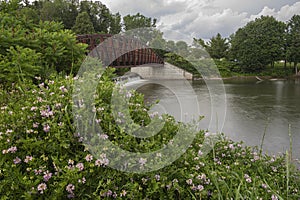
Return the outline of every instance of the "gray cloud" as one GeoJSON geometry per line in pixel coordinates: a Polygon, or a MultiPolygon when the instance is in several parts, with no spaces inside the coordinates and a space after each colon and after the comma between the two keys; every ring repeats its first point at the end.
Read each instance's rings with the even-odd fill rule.
{"type": "Polygon", "coordinates": [[[119,0],[102,0],[102,2],[106,4],[113,12],[119,12],[123,15],[140,13],[148,17],[159,18],[161,16],[179,12],[186,6],[186,2],[178,0],[173,1],[163,0],[131,0],[127,1],[119,0]]]}
{"type": "Polygon", "coordinates": [[[300,14],[300,3],[296,0],[255,0],[251,1],[247,0],[168,0],[131,0],[127,1],[119,0],[101,0],[114,12],[119,12],[123,15],[140,13],[146,16],[156,18],[158,19],[158,28],[163,31],[165,36],[167,39],[191,41],[193,37],[207,39],[219,33],[226,37],[235,32],[240,27],[244,26],[247,22],[263,15],[270,15],[275,17],[279,20],[286,21],[296,14],[300,14]]]}

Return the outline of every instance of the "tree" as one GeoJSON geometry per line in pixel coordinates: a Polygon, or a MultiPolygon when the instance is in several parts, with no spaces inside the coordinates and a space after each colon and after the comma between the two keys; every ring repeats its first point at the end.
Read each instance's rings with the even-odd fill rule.
{"type": "Polygon", "coordinates": [[[125,31],[126,31],[139,28],[150,27],[156,27],[156,22],[157,20],[155,18],[153,19],[149,17],[145,17],[145,16],[140,14],[140,13],[135,14],[137,15],[127,15],[124,17],[123,18],[123,23],[125,31]]]}
{"type": "Polygon", "coordinates": [[[70,29],[72,28],[75,23],[76,18],[78,14],[76,2],[75,1],[59,0],[55,0],[51,1],[48,1],[42,2],[42,7],[40,12],[41,18],[44,21],[51,21],[62,22],[65,28],[70,29]]]}
{"type": "Polygon", "coordinates": [[[254,21],[249,22],[246,26],[237,30],[235,34],[231,36],[231,46],[230,53],[231,59],[235,60],[247,71],[256,71],[260,70],[265,67],[269,64],[273,67],[275,62],[282,59],[282,54],[285,44],[284,40],[285,24],[282,22],[277,21],[274,17],[268,16],[262,16],[254,21]]]}
{"type": "Polygon", "coordinates": [[[287,57],[289,61],[294,63],[294,67],[297,74],[297,65],[300,61],[300,15],[294,15],[289,21],[287,24],[288,35],[286,36],[288,37],[287,40],[288,45],[287,46],[287,57]]]}
{"type": "Polygon", "coordinates": [[[211,58],[218,59],[224,58],[227,57],[228,52],[229,48],[229,45],[226,38],[222,38],[221,34],[219,32],[217,35],[211,38],[209,42],[205,42],[203,39],[199,38],[200,39],[193,38],[193,46],[197,47],[195,48],[205,49],[211,58]]]}
{"type": "Polygon", "coordinates": [[[95,32],[102,33],[107,33],[109,32],[110,24],[112,17],[110,12],[108,8],[103,4],[99,1],[94,1],[96,2],[90,1],[81,1],[80,4],[80,9],[79,7],[80,12],[84,12],[88,13],[92,23],[95,30],[95,32]]]}
{"type": "Polygon", "coordinates": [[[121,15],[118,13],[114,14],[112,14],[110,20],[110,24],[109,33],[112,34],[116,34],[120,33],[122,28],[121,23],[121,15]]]}
{"type": "Polygon", "coordinates": [[[186,42],[184,41],[179,41],[175,43],[176,47],[176,54],[177,52],[180,56],[187,57],[189,52],[188,51],[188,46],[186,42]]]}
{"type": "Polygon", "coordinates": [[[211,57],[215,59],[219,59],[227,57],[227,53],[229,46],[226,38],[222,38],[221,34],[219,33],[214,37],[212,37],[206,46],[206,49],[208,53],[209,53],[211,57]]]}
{"type": "Polygon", "coordinates": [[[76,22],[72,29],[76,34],[90,34],[95,32],[93,25],[90,19],[88,14],[85,12],[83,12],[79,14],[76,19],[76,22]]]}
{"type": "Polygon", "coordinates": [[[40,23],[39,22],[39,17],[38,13],[35,9],[28,7],[24,7],[26,8],[22,8],[20,11],[20,14],[24,16],[26,19],[26,21],[31,21],[35,23],[36,24],[40,23]]]}

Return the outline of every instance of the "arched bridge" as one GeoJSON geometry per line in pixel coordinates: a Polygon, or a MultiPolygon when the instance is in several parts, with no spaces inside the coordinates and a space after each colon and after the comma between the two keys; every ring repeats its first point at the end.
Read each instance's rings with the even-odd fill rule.
{"type": "MultiPolygon", "coordinates": [[[[133,38],[125,37],[118,37],[117,41],[112,39],[107,41],[107,43],[101,48],[106,48],[99,52],[106,55],[98,55],[98,57],[103,58],[107,58],[107,60],[114,60],[111,64],[111,61],[108,65],[118,68],[123,67],[132,67],[141,65],[146,64],[164,64],[163,58],[162,58],[155,53],[153,49],[147,48],[138,40],[133,38]],[[126,50],[127,49],[136,49],[131,51],[127,52],[126,50]],[[126,52],[125,54],[120,54],[120,52],[126,52]]],[[[109,34],[87,34],[85,35],[77,35],[77,39],[79,42],[88,44],[88,50],[92,51],[96,47],[107,39],[113,36],[109,34]]]]}

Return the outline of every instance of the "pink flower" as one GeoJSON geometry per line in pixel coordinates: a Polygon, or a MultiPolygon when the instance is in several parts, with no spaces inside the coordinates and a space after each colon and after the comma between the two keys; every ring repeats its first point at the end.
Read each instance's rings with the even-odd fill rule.
{"type": "Polygon", "coordinates": [[[89,154],[85,157],[86,161],[88,161],[89,162],[93,160],[93,156],[90,154],[89,154]]]}
{"type": "Polygon", "coordinates": [[[21,159],[18,157],[17,157],[13,160],[14,164],[18,164],[21,163],[21,159]]]}
{"type": "Polygon", "coordinates": [[[255,155],[254,158],[255,161],[259,160],[261,158],[259,156],[255,155]]]}
{"type": "Polygon", "coordinates": [[[186,183],[189,185],[192,185],[193,182],[192,179],[188,179],[187,181],[186,179],[186,183]]]}
{"type": "Polygon", "coordinates": [[[84,184],[86,181],[85,177],[82,178],[82,183],[84,184]]]}
{"type": "Polygon", "coordinates": [[[52,173],[46,173],[43,177],[44,181],[46,182],[52,177],[52,173]]]}
{"type": "Polygon", "coordinates": [[[198,185],[197,188],[200,192],[201,191],[205,188],[201,185],[198,185]]]}
{"type": "Polygon", "coordinates": [[[42,184],[39,184],[37,188],[40,193],[42,193],[47,189],[47,185],[44,183],[40,183],[42,184]]]}
{"type": "Polygon", "coordinates": [[[64,87],[66,86],[62,86],[59,88],[63,93],[69,91],[64,87]]]}
{"type": "Polygon", "coordinates": [[[99,167],[100,165],[101,167],[101,161],[102,160],[98,159],[95,161],[95,165],[99,167]]]}
{"type": "Polygon", "coordinates": [[[7,151],[11,153],[15,153],[17,151],[17,147],[15,146],[11,146],[13,147],[10,147],[7,151]]]}
{"type": "Polygon", "coordinates": [[[234,145],[233,144],[229,144],[229,148],[233,150],[234,149],[234,145]]]}
{"type": "Polygon", "coordinates": [[[42,117],[47,117],[47,118],[51,116],[53,116],[53,112],[51,111],[49,105],[47,110],[41,110],[40,113],[42,117]]]}
{"type": "Polygon", "coordinates": [[[26,158],[24,160],[25,163],[29,163],[27,162],[32,161],[33,157],[31,156],[26,156],[26,158]]]}
{"type": "Polygon", "coordinates": [[[78,171],[82,171],[84,168],[84,167],[83,163],[79,163],[75,166],[80,170],[78,171]]]}
{"type": "Polygon", "coordinates": [[[42,170],[40,169],[36,170],[38,169],[34,169],[35,176],[36,175],[38,175],[42,173],[42,170]]]}
{"type": "Polygon", "coordinates": [[[37,107],[34,106],[29,109],[32,111],[38,110],[37,109],[37,107]]]}
{"type": "Polygon", "coordinates": [[[33,128],[38,128],[39,123],[35,122],[34,124],[33,122],[33,128]]]}
{"type": "Polygon", "coordinates": [[[75,186],[72,184],[68,184],[66,187],[66,191],[69,193],[73,194],[74,189],[75,191],[75,186]]]}
{"type": "Polygon", "coordinates": [[[202,156],[203,154],[203,153],[200,149],[198,152],[198,156],[202,156]]]}
{"type": "Polygon", "coordinates": [[[78,183],[80,183],[84,184],[86,181],[85,177],[81,178],[83,179],[78,179],[78,183]]]}
{"type": "Polygon", "coordinates": [[[46,133],[50,131],[50,127],[47,123],[46,126],[45,124],[43,128],[44,132],[46,132],[46,133]]]}
{"type": "Polygon", "coordinates": [[[251,183],[252,181],[251,177],[247,174],[245,174],[244,177],[246,180],[246,182],[251,183]]]}

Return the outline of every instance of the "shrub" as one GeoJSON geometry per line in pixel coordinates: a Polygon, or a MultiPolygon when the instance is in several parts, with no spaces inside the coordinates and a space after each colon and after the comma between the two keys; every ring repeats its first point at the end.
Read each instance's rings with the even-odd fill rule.
{"type": "MultiPolygon", "coordinates": [[[[159,170],[142,174],[120,172],[106,166],[110,160],[106,160],[104,154],[101,159],[96,159],[82,143],[83,137],[75,128],[71,109],[73,105],[71,96],[74,79],[70,77],[52,77],[36,85],[29,82],[18,83],[10,90],[1,90],[0,109],[0,147],[1,151],[0,164],[0,192],[2,199],[65,199],[69,198],[84,199],[185,199],[253,199],[257,198],[268,199],[272,197],[295,199],[299,198],[299,179],[298,172],[294,170],[292,165],[287,162],[284,156],[275,157],[261,154],[253,148],[245,147],[240,143],[233,142],[220,135],[212,151],[207,154],[203,154],[203,147],[211,143],[204,143],[204,138],[208,137],[204,131],[199,132],[189,149],[178,159],[174,163],[159,170]]],[[[171,142],[174,135],[179,125],[171,116],[164,116],[165,126],[161,132],[151,140],[135,138],[122,132],[112,115],[111,96],[114,84],[111,80],[112,75],[109,70],[101,78],[96,100],[97,117],[94,123],[99,123],[111,141],[126,150],[135,151],[148,151],[156,149],[161,145],[171,142]]],[[[140,124],[150,119],[147,113],[148,107],[144,106],[142,95],[132,92],[130,112],[136,124],[140,124]]]]}
{"type": "Polygon", "coordinates": [[[37,24],[27,20],[26,16],[20,14],[16,11],[9,13],[0,12],[0,41],[1,47],[0,52],[1,62],[0,69],[2,77],[0,78],[7,77],[6,82],[13,81],[22,77],[24,78],[33,77],[37,74],[39,74],[44,78],[48,76],[51,71],[70,73],[76,73],[85,55],[86,45],[77,43],[75,35],[69,30],[64,30],[62,24],[53,22],[41,22],[37,24]],[[16,57],[17,53],[21,55],[20,57],[16,57]]]}

